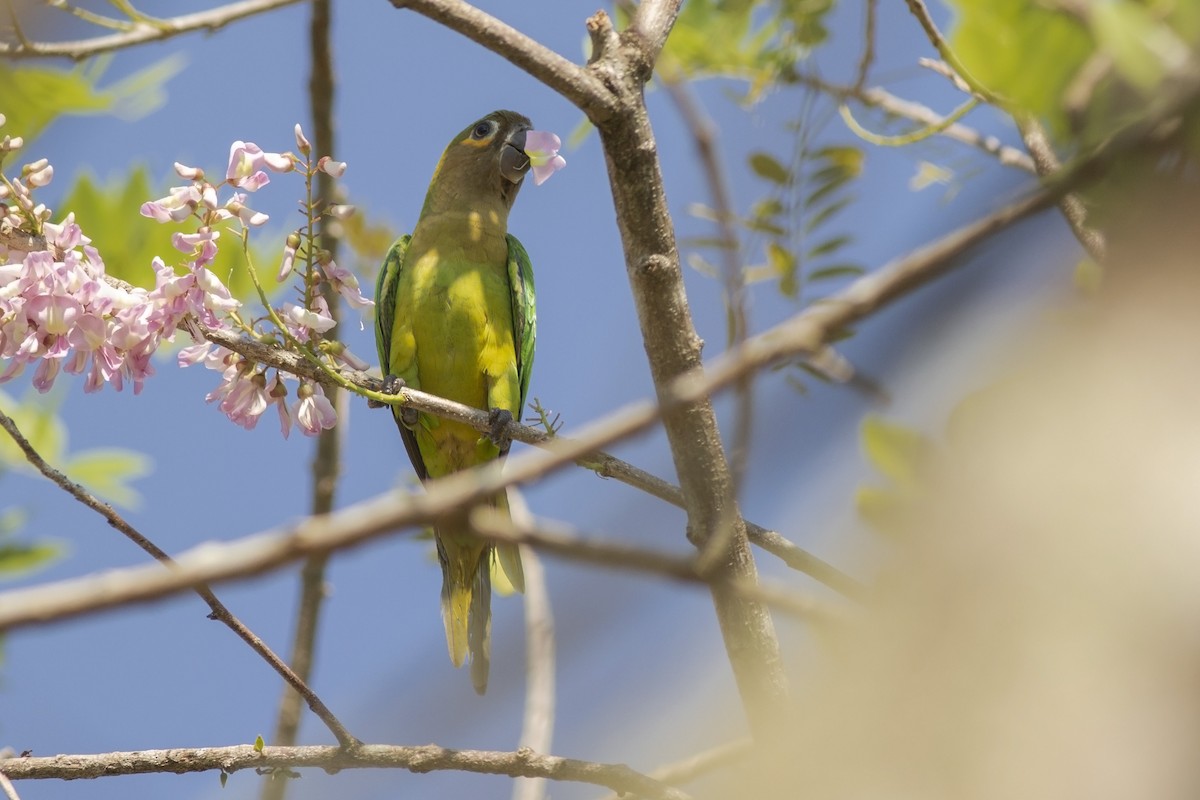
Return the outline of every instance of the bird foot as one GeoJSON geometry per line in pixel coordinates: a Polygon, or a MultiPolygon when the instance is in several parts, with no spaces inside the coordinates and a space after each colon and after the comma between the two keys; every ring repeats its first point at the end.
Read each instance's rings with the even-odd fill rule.
{"type": "MultiPolygon", "coordinates": [[[[397,395],[407,384],[400,376],[389,374],[383,378],[381,393],[391,395],[397,395]]],[[[399,408],[400,421],[406,426],[411,428],[417,424],[417,409],[404,405],[399,408]]],[[[372,400],[368,400],[368,406],[372,408],[383,407],[387,404],[372,400]]]]}
{"type": "Polygon", "coordinates": [[[492,443],[503,452],[508,450],[511,445],[512,438],[506,431],[508,426],[514,419],[512,412],[499,408],[492,408],[489,413],[489,431],[485,434],[492,443]]]}

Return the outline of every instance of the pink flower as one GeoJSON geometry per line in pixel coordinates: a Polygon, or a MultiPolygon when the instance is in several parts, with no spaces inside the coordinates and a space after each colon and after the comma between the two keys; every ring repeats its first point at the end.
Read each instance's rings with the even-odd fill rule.
{"type": "Polygon", "coordinates": [[[527,132],[526,137],[525,153],[529,156],[535,185],[540,185],[558,170],[566,167],[566,161],[558,152],[561,146],[561,142],[558,136],[550,132],[532,130],[527,132]]]}
{"type": "Polygon", "coordinates": [[[286,402],[287,389],[278,371],[277,370],[272,380],[267,384],[266,391],[270,404],[275,405],[280,419],[281,432],[285,440],[289,436],[292,423],[291,412],[286,402]]]}
{"type": "Polygon", "coordinates": [[[299,398],[293,408],[293,413],[297,424],[307,436],[317,436],[321,430],[333,428],[337,421],[337,414],[320,385],[303,379],[297,393],[299,398]]]}
{"type": "Polygon", "coordinates": [[[360,310],[373,307],[375,303],[361,294],[360,285],[356,276],[349,270],[339,266],[333,260],[320,266],[326,278],[339,294],[352,306],[360,310]]]}
{"type": "Polygon", "coordinates": [[[255,427],[259,418],[269,405],[269,398],[266,391],[266,377],[261,373],[255,373],[248,376],[244,374],[240,375],[235,379],[219,405],[220,410],[228,416],[230,420],[248,430],[255,427]]]}
{"type": "Polygon", "coordinates": [[[317,297],[314,302],[315,309],[310,310],[294,304],[288,303],[284,305],[282,316],[289,332],[300,342],[309,342],[312,332],[323,333],[334,327],[336,323],[329,314],[322,298],[317,297]]]}
{"type": "Polygon", "coordinates": [[[158,200],[144,203],[141,207],[140,211],[143,216],[149,217],[161,222],[181,222],[189,217],[201,201],[201,192],[193,185],[181,187],[174,187],[169,190],[169,195],[158,200]]]}
{"type": "Polygon", "coordinates": [[[259,227],[270,219],[267,214],[255,211],[244,205],[245,195],[236,192],[231,199],[224,206],[225,210],[230,214],[238,217],[243,224],[248,227],[259,227]]]}
{"type": "Polygon", "coordinates": [[[193,257],[196,266],[206,266],[212,263],[217,253],[217,247],[216,240],[220,237],[220,232],[204,226],[199,232],[192,234],[174,233],[172,237],[172,244],[177,250],[193,257]]]}
{"type": "Polygon", "coordinates": [[[318,161],[318,169],[335,178],[341,178],[347,167],[346,162],[334,161],[328,156],[323,156],[318,161]]]}
{"type": "Polygon", "coordinates": [[[281,282],[285,281],[292,271],[300,242],[300,238],[296,233],[292,233],[287,237],[280,266],[277,275],[277,280],[281,282]]]}
{"type": "Polygon", "coordinates": [[[253,192],[270,182],[269,176],[261,170],[264,166],[276,172],[286,172],[294,169],[294,163],[290,157],[277,153],[266,153],[254,143],[243,142],[239,140],[231,145],[226,177],[228,181],[238,188],[253,192]]]}

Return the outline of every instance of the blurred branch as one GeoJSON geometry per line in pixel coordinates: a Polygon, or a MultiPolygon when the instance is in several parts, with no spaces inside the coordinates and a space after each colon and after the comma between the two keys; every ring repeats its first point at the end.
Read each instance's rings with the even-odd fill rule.
{"type": "MultiPolygon", "coordinates": [[[[734,222],[736,218],[725,173],[717,146],[716,126],[681,75],[661,79],[690,132],[705,176],[719,231],[718,236],[729,321],[728,346],[738,346],[746,339],[749,327],[746,308],[745,277],[741,262],[741,246],[734,222]]],[[[737,384],[734,432],[729,457],[736,494],[740,488],[748,462],[753,418],[752,375],[748,376],[737,384]]],[[[720,541],[714,540],[708,545],[719,553],[725,549],[720,541]]],[[[721,530],[732,530],[732,526],[724,525],[721,530]]],[[[646,7],[644,2],[639,11],[646,7]]]]}
{"type": "Polygon", "coordinates": [[[865,0],[864,41],[864,48],[857,68],[855,82],[852,89],[856,92],[860,92],[864,89],[870,69],[875,57],[876,25],[878,0],[865,0]]]}
{"type": "MultiPolygon", "coordinates": [[[[663,766],[651,772],[651,778],[672,786],[682,785],[713,771],[735,764],[751,753],[754,748],[754,741],[747,739],[743,739],[722,744],[675,762],[663,766]]],[[[600,800],[622,800],[618,794],[610,794],[600,800]]]]}
{"type": "Polygon", "coordinates": [[[973,92],[988,102],[1008,111],[1008,104],[973,77],[950,47],[934,22],[923,0],[905,0],[910,11],[920,24],[930,42],[941,57],[967,84],[973,92]]]}
{"type": "MultiPolygon", "coordinates": [[[[291,686],[303,697],[311,709],[327,726],[343,747],[352,747],[358,742],[307,685],[305,681],[288,667],[262,640],[235,617],[203,582],[196,581],[184,588],[194,590],[208,605],[212,611],[208,618],[220,621],[232,630],[257,653],[291,686]]],[[[80,503],[99,514],[113,527],[154,558],[168,567],[175,566],[170,556],[133,527],[112,509],[46,462],[23,435],[11,418],[0,410],[0,425],[14,441],[34,468],[80,503]]]]}
{"type": "Polygon", "coordinates": [[[129,30],[82,40],[59,42],[32,42],[20,36],[17,43],[0,43],[0,55],[10,58],[63,57],[79,60],[101,53],[159,40],[198,30],[215,31],[234,21],[296,3],[301,0],[240,0],[208,10],[161,20],[156,25],[137,21],[129,30]]]}
{"type": "MultiPolygon", "coordinates": [[[[309,100],[313,121],[315,154],[333,157],[335,153],[333,114],[335,87],[333,75],[331,0],[312,0],[309,34],[311,61],[309,100]]],[[[290,665],[306,682],[311,679],[321,607],[326,595],[327,554],[317,553],[306,561],[300,573],[300,596],[297,608],[290,665]]],[[[344,425],[321,430],[318,436],[312,468],[312,515],[328,514],[334,507],[339,473],[344,425]]],[[[289,747],[296,742],[301,721],[301,697],[285,685],[278,709],[273,744],[289,747]]],[[[335,203],[335,186],[331,176],[321,170],[317,175],[316,205],[306,209],[310,231],[319,215],[335,203]]],[[[278,780],[264,782],[261,797],[265,800],[283,800],[291,781],[278,780]]],[[[321,289],[327,307],[333,320],[340,320],[340,295],[326,282],[321,289]]],[[[338,239],[328,235],[323,221],[319,236],[320,245],[336,263],[338,255],[338,239]]],[[[343,407],[339,418],[345,419],[347,393],[333,386],[326,395],[332,404],[343,407]]],[[[336,341],[338,332],[336,328],[329,332],[336,341]]]]}
{"type": "MultiPolygon", "coordinates": [[[[1060,202],[1059,208],[1076,238],[1091,258],[1099,264],[1105,263],[1107,247],[1104,235],[1087,225],[1087,211],[1081,199],[1075,194],[1066,194],[1060,202]]],[[[1038,174],[1044,178],[1057,174],[1061,168],[1061,164],[1041,124],[1032,117],[1014,117],[1026,147],[1032,158],[1038,174]]]]}
{"type": "MultiPolygon", "coordinates": [[[[944,120],[943,116],[924,105],[897,97],[881,88],[874,88],[857,91],[851,87],[831,83],[812,75],[801,73],[794,73],[786,77],[790,80],[812,87],[840,99],[853,98],[867,106],[877,108],[888,114],[901,117],[929,126],[936,126],[944,120]]],[[[1036,168],[1032,158],[1021,150],[1004,144],[996,137],[983,135],[974,129],[959,123],[955,123],[946,128],[939,130],[937,134],[979,149],[997,158],[1002,165],[1019,168],[1027,172],[1036,174],[1036,168]]]]}
{"type": "MultiPolygon", "coordinates": [[[[526,700],[519,746],[538,752],[551,751],[555,720],[556,654],[554,621],[543,566],[539,557],[531,547],[521,546],[520,553],[525,580],[524,613],[526,632],[526,700]]],[[[544,779],[522,778],[514,781],[513,800],[543,800],[547,793],[544,779]]],[[[510,510],[513,517],[523,522],[530,517],[524,501],[515,490],[509,490],[510,510]]]]}
{"type": "Polygon", "coordinates": [[[608,87],[590,70],[577,65],[508,25],[460,0],[390,0],[397,9],[410,9],[439,23],[505,58],[565,97],[595,120],[606,118],[616,111],[616,101],[608,87]]]}
{"type": "Polygon", "coordinates": [[[553,780],[588,783],[603,786],[616,792],[666,800],[687,800],[688,795],[652,779],[621,764],[607,764],[539,754],[527,749],[510,752],[448,749],[435,745],[410,746],[365,744],[351,750],[328,746],[266,747],[260,752],[250,745],[204,748],[184,748],[83,755],[13,758],[0,761],[3,771],[12,779],[76,779],[152,773],[180,774],[216,770],[229,774],[244,769],[267,771],[312,767],[334,772],[348,768],[406,769],[415,773],[451,770],[518,777],[543,777],[553,780]]]}
{"type": "Polygon", "coordinates": [[[801,618],[809,619],[830,613],[809,596],[784,587],[734,581],[717,574],[701,572],[699,556],[683,557],[581,535],[565,524],[542,521],[525,523],[507,518],[493,509],[480,507],[471,514],[471,525],[480,536],[497,541],[527,545],[567,559],[600,566],[652,574],[694,584],[724,583],[729,591],[801,618]]]}
{"type": "Polygon", "coordinates": [[[2,772],[0,772],[0,790],[6,800],[21,800],[14,786],[7,776],[2,772]]]}

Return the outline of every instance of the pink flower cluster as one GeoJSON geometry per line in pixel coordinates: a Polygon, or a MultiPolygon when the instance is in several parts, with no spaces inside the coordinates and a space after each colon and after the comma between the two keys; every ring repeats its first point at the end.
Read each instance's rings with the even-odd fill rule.
{"type": "MultiPolygon", "coordinates": [[[[186,256],[179,269],[154,258],[155,288],[124,287],[106,278],[103,260],[70,215],[60,224],[49,223],[50,211],[32,200],[32,190],[49,183],[54,171],[44,160],[28,165],[16,181],[0,177],[0,223],[9,230],[40,229],[46,245],[32,237],[8,236],[0,247],[0,384],[35,366],[32,383],[41,392],[49,391],[60,372],[85,374],[85,391],[96,392],[107,383],[120,391],[128,380],[137,394],[153,371],[151,356],[189,316],[210,330],[237,330],[258,335],[236,315],[241,304],[209,268],[217,254],[220,232],[213,226],[236,218],[245,228],[261,226],[269,218],[246,205],[246,196],[271,182],[267,171],[284,173],[302,166],[310,177],[317,169],[339,177],[347,166],[324,156],[314,164],[307,160],[311,148],[297,125],[296,142],[304,156],[264,152],[255,143],[233,142],[224,182],[208,184],[202,169],[175,164],[176,173],[189,184],[172,188],[165,197],[142,204],[141,214],[163,223],[199,222],[196,233],[175,232],[172,245],[186,256]],[[227,185],[235,190],[226,202],[220,203],[217,190],[227,185]],[[28,241],[27,250],[15,244],[28,241]]],[[[337,424],[337,414],[320,385],[303,378],[290,406],[283,375],[207,341],[180,350],[179,366],[201,363],[222,373],[222,382],[206,398],[237,424],[251,429],[270,406],[276,407],[285,438],[294,423],[306,434],[314,435],[337,424]]],[[[277,314],[290,336],[360,370],[367,366],[338,343],[321,341],[322,334],[336,325],[321,295],[310,291],[307,306],[288,304],[277,314]]],[[[361,295],[356,277],[319,252],[307,262],[318,280],[326,280],[357,309],[374,305],[361,295]]],[[[291,275],[299,255],[313,252],[293,233],[285,246],[279,280],[291,275]]],[[[327,212],[339,216],[351,210],[341,205],[327,212]]],[[[0,150],[11,149],[7,137],[0,150]]]]}
{"type": "Polygon", "coordinates": [[[26,253],[19,262],[12,261],[13,252],[6,253],[0,272],[0,360],[7,361],[0,382],[11,380],[31,365],[37,365],[31,382],[41,392],[49,391],[60,371],[85,375],[85,392],[96,392],[109,382],[118,392],[128,380],[139,393],[146,377],[154,373],[150,358],[162,341],[171,339],[175,329],[187,313],[212,320],[212,310],[237,307],[225,286],[205,268],[192,263],[186,275],[178,276],[156,259],[158,279],[154,290],[118,288],[106,281],[103,261],[70,215],[61,224],[46,223],[42,228],[49,250],[26,253]]]}

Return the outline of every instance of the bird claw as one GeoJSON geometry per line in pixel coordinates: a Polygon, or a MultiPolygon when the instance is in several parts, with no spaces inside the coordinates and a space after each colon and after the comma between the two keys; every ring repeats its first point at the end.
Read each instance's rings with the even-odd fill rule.
{"type": "MultiPolygon", "coordinates": [[[[402,377],[390,374],[383,378],[381,389],[381,393],[391,395],[398,395],[407,385],[402,377]]],[[[407,427],[412,428],[417,424],[418,414],[417,410],[407,405],[401,405],[398,411],[401,422],[407,427]]],[[[372,408],[383,407],[387,404],[372,400],[368,400],[368,406],[372,408]]]]}
{"type": "Polygon", "coordinates": [[[485,435],[494,445],[502,451],[507,451],[511,445],[512,438],[506,431],[508,426],[514,419],[512,412],[499,408],[492,408],[489,413],[489,430],[485,435]]]}
{"type": "MultiPolygon", "coordinates": [[[[405,381],[400,377],[396,375],[388,375],[383,378],[380,392],[383,394],[394,395],[398,394],[406,385],[405,381]]],[[[386,407],[388,404],[374,400],[368,399],[368,407],[373,408],[377,408],[386,407]]]]}

